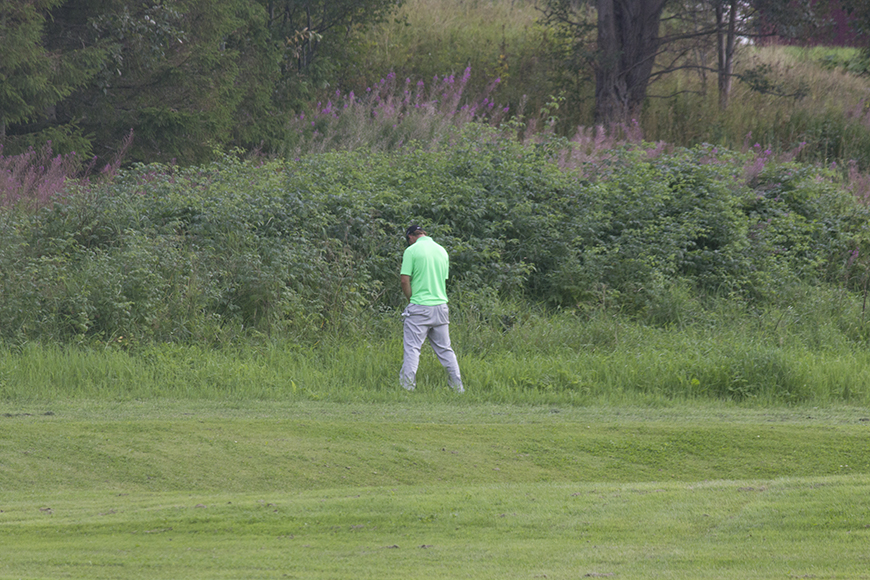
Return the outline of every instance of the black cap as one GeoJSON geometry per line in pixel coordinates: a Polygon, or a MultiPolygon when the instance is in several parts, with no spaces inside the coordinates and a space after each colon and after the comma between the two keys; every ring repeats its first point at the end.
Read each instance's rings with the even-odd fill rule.
{"type": "Polygon", "coordinates": [[[407,241],[411,235],[419,231],[423,231],[421,227],[417,224],[413,224],[407,229],[405,235],[407,241]]]}

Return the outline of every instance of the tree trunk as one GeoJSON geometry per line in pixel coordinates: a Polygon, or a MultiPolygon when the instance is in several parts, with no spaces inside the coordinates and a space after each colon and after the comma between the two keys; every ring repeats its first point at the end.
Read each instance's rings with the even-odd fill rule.
{"type": "Polygon", "coordinates": [[[627,123],[638,118],[646,93],[659,44],[658,34],[662,11],[666,0],[596,0],[598,15],[598,46],[599,56],[595,71],[596,81],[596,123],[608,126],[621,123],[627,123]]]}
{"type": "Polygon", "coordinates": [[[727,0],[716,4],[717,45],[718,61],[718,89],[720,109],[725,110],[728,105],[732,86],[734,63],[734,57],[736,46],[736,25],[738,6],[737,0],[727,0]],[[727,11],[725,2],[729,3],[727,11]],[[728,21],[726,22],[726,11],[728,21]]]}

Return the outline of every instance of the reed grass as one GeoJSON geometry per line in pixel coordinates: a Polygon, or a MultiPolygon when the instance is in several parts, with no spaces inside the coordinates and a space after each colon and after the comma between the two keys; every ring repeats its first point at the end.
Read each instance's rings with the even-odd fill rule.
{"type": "Polygon", "coordinates": [[[641,123],[645,137],[650,140],[686,145],[706,142],[744,151],[756,143],[780,153],[799,149],[797,160],[825,164],[838,163],[842,165],[852,158],[866,171],[869,162],[870,132],[866,118],[867,83],[865,78],[838,68],[826,68],[806,54],[809,50],[773,46],[743,48],[738,74],[759,66],[769,66],[768,78],[784,93],[803,96],[782,96],[759,93],[743,82],[735,81],[727,111],[719,108],[714,78],[708,77],[706,83],[697,74],[681,73],[667,77],[652,87],[641,123]]]}
{"type": "MultiPolygon", "coordinates": [[[[719,109],[715,75],[688,70],[667,75],[652,85],[639,124],[645,140],[684,146],[711,143],[739,150],[757,144],[781,154],[801,148],[798,160],[845,165],[853,158],[864,172],[870,167],[870,131],[866,117],[867,82],[862,70],[848,64],[861,62],[853,51],[817,47],[743,46],[738,53],[737,74],[762,66],[768,67],[768,77],[774,87],[786,96],[759,93],[742,81],[735,81],[728,110],[719,109]]],[[[495,77],[502,80],[493,95],[498,103],[510,107],[512,113],[541,123],[552,115],[561,134],[570,138],[593,127],[593,85],[589,71],[568,72],[556,58],[559,42],[539,21],[541,14],[534,1],[506,0],[445,2],[441,0],[411,0],[403,4],[397,18],[372,29],[367,69],[383,76],[392,70],[401,78],[430,80],[436,75],[455,74],[471,66],[468,93],[480,94],[495,77]],[[538,119],[540,111],[561,94],[563,105],[538,119]]],[[[367,84],[375,83],[377,78],[365,78],[367,84]]]]}
{"type": "MultiPolygon", "coordinates": [[[[409,77],[426,81],[437,75],[458,74],[469,66],[473,70],[468,89],[473,94],[481,93],[495,77],[501,80],[497,94],[500,103],[516,107],[524,98],[529,101],[528,110],[536,112],[550,94],[552,65],[541,55],[547,50],[550,40],[539,22],[540,13],[534,0],[464,0],[445,2],[434,0],[409,0],[403,3],[395,19],[376,26],[370,31],[371,45],[366,69],[385,75],[392,70],[401,78],[409,77]]],[[[366,79],[369,84],[377,79],[366,79]]]]}
{"type": "MultiPolygon", "coordinates": [[[[523,404],[663,406],[704,401],[726,401],[749,407],[863,405],[870,403],[870,355],[849,334],[866,331],[860,322],[848,318],[859,313],[860,306],[832,296],[838,302],[817,301],[758,313],[712,309],[685,326],[650,326],[606,311],[588,314],[518,311],[486,320],[454,306],[453,339],[468,391],[463,397],[477,402],[523,404]],[[843,318],[829,312],[839,304],[844,310],[843,318]]],[[[397,316],[384,315],[357,333],[337,335],[324,331],[320,341],[303,346],[280,338],[215,347],[157,343],[128,347],[101,347],[29,343],[0,349],[0,400],[13,404],[92,399],[119,401],[173,399],[216,401],[276,401],[389,402],[415,398],[431,402],[455,400],[435,356],[425,348],[418,374],[418,390],[410,395],[398,387],[397,375],[402,359],[401,326],[397,316]]]]}

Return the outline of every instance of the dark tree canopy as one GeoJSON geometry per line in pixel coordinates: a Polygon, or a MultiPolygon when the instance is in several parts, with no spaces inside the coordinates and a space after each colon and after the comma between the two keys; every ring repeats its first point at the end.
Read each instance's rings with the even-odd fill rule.
{"type": "Polygon", "coordinates": [[[338,68],[342,55],[352,53],[353,30],[384,17],[397,3],[391,0],[162,0],[33,0],[26,2],[2,2],[0,10],[0,143],[9,154],[50,140],[58,153],[72,150],[106,159],[132,129],[134,138],[129,160],[175,160],[181,163],[196,163],[210,157],[213,149],[227,146],[252,147],[273,145],[281,139],[282,119],[316,81],[321,61],[338,68]]]}
{"type": "Polygon", "coordinates": [[[56,114],[57,105],[95,77],[105,53],[96,46],[84,47],[75,44],[61,51],[46,41],[47,15],[61,4],[63,0],[34,0],[30,2],[3,2],[0,6],[0,105],[0,145],[4,144],[11,127],[25,134],[22,145],[35,145],[70,132],[73,128],[67,123],[57,121],[56,114]]]}

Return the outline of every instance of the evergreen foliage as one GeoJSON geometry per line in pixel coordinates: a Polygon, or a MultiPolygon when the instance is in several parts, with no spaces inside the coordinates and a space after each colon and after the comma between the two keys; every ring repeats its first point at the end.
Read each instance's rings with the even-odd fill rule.
{"type": "Polygon", "coordinates": [[[109,160],[131,130],[137,135],[126,161],[176,161],[187,165],[211,160],[215,151],[232,146],[273,150],[279,148],[285,114],[335,79],[339,61],[351,66],[355,35],[361,25],[379,20],[397,4],[383,0],[344,0],[340,2],[289,2],[229,0],[144,3],[125,0],[40,0],[36,2],[6,2],[0,10],[0,47],[4,56],[0,68],[0,141],[7,154],[21,154],[30,147],[41,149],[49,140],[57,153],[76,152],[82,160],[96,154],[101,165],[109,160]]]}
{"type": "Polygon", "coordinates": [[[0,8],[0,90],[0,146],[6,145],[7,150],[24,150],[35,145],[41,149],[47,143],[54,143],[55,151],[68,152],[75,150],[86,155],[90,150],[90,142],[81,138],[74,119],[57,122],[56,113],[58,105],[76,90],[92,80],[98,72],[103,52],[99,47],[74,47],[64,51],[53,50],[46,44],[44,35],[48,12],[62,4],[64,0],[38,0],[30,2],[4,2],[0,8]]]}

